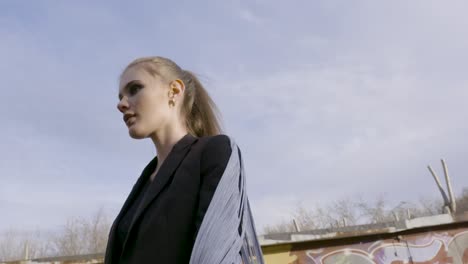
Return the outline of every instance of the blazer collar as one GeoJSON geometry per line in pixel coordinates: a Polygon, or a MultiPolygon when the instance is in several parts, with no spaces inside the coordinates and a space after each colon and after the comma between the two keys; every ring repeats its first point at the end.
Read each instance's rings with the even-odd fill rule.
{"type": "Polygon", "coordinates": [[[175,150],[175,151],[184,149],[185,148],[189,146],[194,142],[196,138],[190,134],[188,133],[183,137],[173,146],[173,150],[171,152],[175,150]]]}
{"type": "MultiPolygon", "coordinates": [[[[145,184],[152,173],[153,173],[156,168],[159,161],[157,156],[155,156],[148,164],[144,169],[140,177],[135,185],[135,189],[138,190],[145,184]]],[[[195,137],[190,134],[186,134],[186,135],[182,137],[179,141],[175,143],[167,158],[166,159],[174,152],[182,150],[190,146],[196,139],[195,137]]]]}
{"type": "MultiPolygon", "coordinates": [[[[133,228],[135,223],[149,205],[158,195],[163,189],[171,179],[176,169],[182,161],[188,152],[190,148],[189,147],[195,142],[197,138],[189,134],[187,134],[175,144],[164,162],[162,164],[153,180],[148,188],[141,202],[136,211],[127,234],[127,236],[123,244],[122,253],[125,248],[125,246],[133,228]]],[[[157,162],[153,162],[154,160],[150,163],[154,166],[147,166],[152,168],[144,171],[142,178],[148,179],[150,174],[153,172],[156,166],[157,162]]]]}

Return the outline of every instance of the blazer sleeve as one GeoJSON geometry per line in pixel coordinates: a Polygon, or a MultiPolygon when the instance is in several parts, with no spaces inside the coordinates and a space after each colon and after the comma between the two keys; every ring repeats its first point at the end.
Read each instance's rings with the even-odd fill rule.
{"type": "Polygon", "coordinates": [[[223,174],[229,160],[232,151],[229,137],[225,135],[218,135],[211,138],[207,143],[202,152],[201,159],[201,177],[199,197],[199,202],[197,210],[195,223],[196,229],[194,240],[195,240],[202,222],[205,214],[208,208],[218,184],[223,174]]]}

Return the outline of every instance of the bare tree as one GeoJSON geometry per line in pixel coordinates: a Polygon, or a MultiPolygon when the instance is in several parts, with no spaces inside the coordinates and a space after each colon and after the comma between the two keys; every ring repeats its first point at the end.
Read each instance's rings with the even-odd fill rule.
{"type": "Polygon", "coordinates": [[[23,251],[25,245],[20,236],[18,232],[14,230],[9,230],[1,234],[0,239],[0,261],[6,261],[13,260],[22,259],[23,251]]]}
{"type": "Polygon", "coordinates": [[[419,205],[415,211],[420,210],[414,215],[417,216],[428,216],[432,215],[443,214],[443,202],[442,200],[431,197],[423,197],[419,199],[419,205]]]}
{"type": "Polygon", "coordinates": [[[88,246],[87,253],[101,253],[105,251],[107,243],[108,236],[110,229],[111,223],[109,218],[104,212],[102,208],[93,215],[90,221],[86,222],[85,228],[85,232],[87,237],[88,242],[88,246]]]}
{"type": "Polygon", "coordinates": [[[395,220],[392,214],[392,210],[388,210],[387,207],[388,202],[387,202],[382,194],[376,199],[374,203],[370,203],[362,201],[363,200],[359,201],[357,205],[361,215],[367,219],[366,223],[378,223],[389,222],[395,220]]]}
{"type": "Polygon", "coordinates": [[[457,209],[459,213],[468,211],[468,188],[463,188],[462,192],[459,196],[457,200],[457,209]]]}
{"type": "Polygon", "coordinates": [[[53,243],[56,250],[56,254],[64,256],[84,254],[99,253],[104,252],[107,242],[108,235],[110,227],[110,222],[103,209],[99,209],[91,218],[87,219],[76,217],[68,219],[67,223],[63,227],[62,231],[56,236],[53,243]]]}
{"type": "Polygon", "coordinates": [[[332,222],[331,225],[333,227],[342,227],[347,226],[359,224],[358,223],[360,217],[358,207],[358,203],[351,198],[345,198],[334,202],[328,207],[329,214],[332,222]]]}
{"type": "Polygon", "coordinates": [[[83,254],[86,252],[86,235],[84,232],[86,223],[84,219],[78,217],[74,217],[68,219],[66,223],[62,228],[61,232],[53,239],[53,243],[57,254],[63,256],[67,256],[83,254]]]}
{"type": "Polygon", "coordinates": [[[54,248],[51,239],[51,235],[49,234],[44,234],[43,232],[37,231],[36,232],[32,239],[28,241],[27,248],[28,246],[28,253],[29,259],[54,256],[55,254],[54,248]]]}
{"type": "Polygon", "coordinates": [[[319,227],[320,223],[318,222],[319,220],[313,211],[306,209],[302,204],[298,204],[295,209],[295,210],[292,215],[300,229],[301,230],[306,230],[315,229],[319,227]]]}
{"type": "MultiPolygon", "coordinates": [[[[442,209],[443,201],[435,198],[421,198],[418,203],[402,201],[392,207],[383,194],[372,202],[364,201],[361,197],[345,198],[335,201],[323,206],[316,206],[311,209],[309,209],[300,204],[295,209],[291,215],[291,220],[287,221],[284,220],[277,224],[267,226],[264,230],[265,234],[288,232],[293,232],[296,230],[292,219],[294,219],[299,226],[301,231],[328,228],[333,228],[363,224],[390,222],[424,216],[434,215],[443,213],[442,209]]],[[[468,188],[465,188],[462,195],[458,199],[459,209],[468,208],[468,188]]]]}
{"type": "Polygon", "coordinates": [[[60,231],[53,234],[38,231],[32,232],[24,232],[13,230],[6,231],[0,234],[0,261],[19,260],[30,259],[42,257],[59,256],[65,256],[96,253],[103,253],[107,244],[107,240],[111,223],[103,209],[100,209],[88,219],[77,217],[69,218],[60,231]]]}
{"type": "Polygon", "coordinates": [[[358,224],[359,214],[357,207],[357,203],[350,199],[345,199],[341,199],[323,207],[317,206],[312,209],[305,208],[302,204],[298,204],[292,214],[291,220],[287,221],[284,220],[278,224],[266,226],[263,231],[267,234],[277,233],[292,232],[297,231],[293,223],[293,219],[295,220],[301,230],[309,230],[339,227],[358,224]]]}
{"type": "Polygon", "coordinates": [[[0,234],[0,261],[13,260],[22,260],[26,258],[30,259],[34,258],[50,256],[54,254],[54,252],[49,239],[45,233],[38,231],[33,232],[29,231],[25,231],[21,232],[16,230],[10,230],[0,234]]]}
{"type": "Polygon", "coordinates": [[[264,227],[263,231],[265,234],[269,234],[286,233],[293,232],[296,230],[292,221],[286,221],[284,220],[279,223],[272,225],[266,225],[268,226],[264,227]]]}

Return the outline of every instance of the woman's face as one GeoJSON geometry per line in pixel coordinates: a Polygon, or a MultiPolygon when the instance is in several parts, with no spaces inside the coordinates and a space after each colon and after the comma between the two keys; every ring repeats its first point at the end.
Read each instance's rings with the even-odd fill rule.
{"type": "Polygon", "coordinates": [[[117,107],[122,114],[124,121],[128,128],[130,136],[137,139],[145,138],[165,127],[170,121],[172,112],[169,105],[169,85],[162,82],[161,78],[153,76],[145,70],[139,66],[135,65],[125,70],[121,77],[119,87],[119,102],[117,107]]]}

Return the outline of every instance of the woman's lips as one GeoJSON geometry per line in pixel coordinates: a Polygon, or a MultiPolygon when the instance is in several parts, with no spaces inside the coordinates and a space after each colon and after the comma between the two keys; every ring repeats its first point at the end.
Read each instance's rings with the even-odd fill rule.
{"type": "Polygon", "coordinates": [[[127,122],[125,122],[127,126],[130,126],[134,123],[136,118],[134,117],[136,116],[131,116],[133,117],[129,117],[126,121],[127,122]]]}
{"type": "Polygon", "coordinates": [[[125,115],[124,113],[123,119],[127,126],[128,126],[134,122],[135,120],[135,114],[127,113],[125,115]]]}

